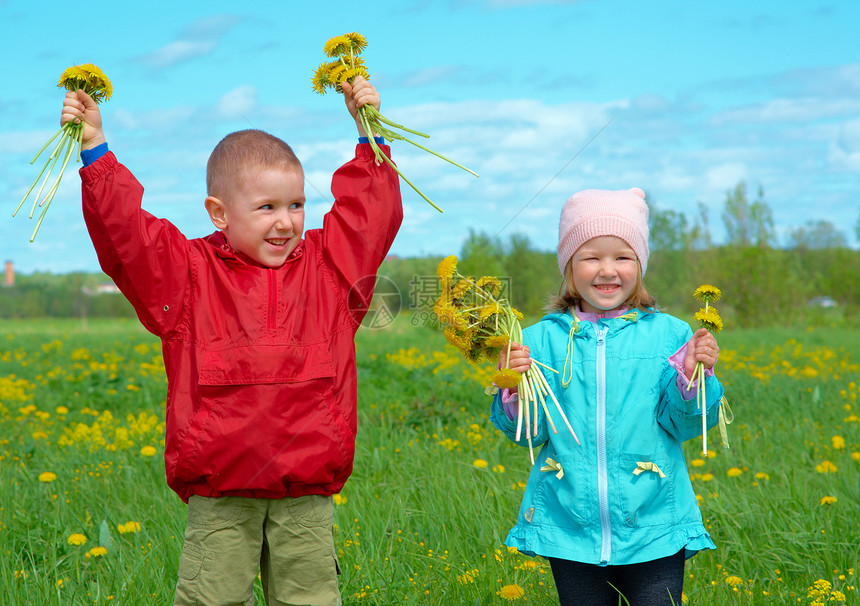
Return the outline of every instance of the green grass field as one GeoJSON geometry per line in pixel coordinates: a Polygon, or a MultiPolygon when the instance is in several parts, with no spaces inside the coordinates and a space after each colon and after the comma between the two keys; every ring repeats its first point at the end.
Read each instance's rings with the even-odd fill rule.
{"type": "MultiPolygon", "coordinates": [[[[61,322],[49,320],[36,322],[0,322],[0,599],[4,606],[64,604],[171,604],[185,520],[185,506],[166,486],[162,461],[165,382],[158,341],[132,321],[61,322]]],[[[411,327],[404,316],[389,329],[359,331],[359,430],[355,471],[336,503],[336,539],[342,571],[341,589],[345,604],[429,604],[433,605],[556,604],[554,586],[547,563],[510,552],[502,543],[516,516],[529,466],[527,451],[508,442],[488,421],[487,372],[467,365],[436,330],[411,327]]],[[[720,335],[721,359],[717,368],[736,416],[729,430],[731,450],[722,449],[716,429],[709,434],[713,456],[702,457],[699,439],[686,444],[689,471],[717,549],[688,560],[685,599],[687,604],[859,604],[860,434],[860,333],[840,329],[809,330],[726,331],[720,335]]]]}

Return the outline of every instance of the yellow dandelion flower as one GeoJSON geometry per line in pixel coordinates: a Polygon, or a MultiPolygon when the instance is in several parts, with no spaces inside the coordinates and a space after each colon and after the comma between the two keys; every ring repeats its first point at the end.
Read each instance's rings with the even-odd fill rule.
{"type": "Polygon", "coordinates": [[[740,468],[734,467],[727,469],[727,475],[730,477],[739,477],[743,472],[740,468]]]}
{"type": "Polygon", "coordinates": [[[723,326],[723,322],[716,308],[710,307],[707,311],[704,309],[700,309],[694,316],[695,320],[699,322],[702,327],[715,334],[722,330],[723,326]]]}
{"type": "Polygon", "coordinates": [[[140,453],[143,456],[150,457],[155,455],[157,451],[155,447],[148,445],[141,448],[140,453]]]}
{"type": "Polygon", "coordinates": [[[823,496],[820,500],[820,506],[829,505],[837,502],[837,498],[833,496],[823,496]]]}
{"type": "Polygon", "coordinates": [[[498,302],[493,302],[481,307],[479,311],[479,318],[483,320],[501,312],[501,308],[498,302]]]}
{"type": "Polygon", "coordinates": [[[705,465],[705,461],[702,459],[696,458],[698,459],[693,459],[690,464],[694,467],[702,467],[705,465]]]}
{"type": "Polygon", "coordinates": [[[831,461],[825,460],[820,464],[816,466],[816,471],[823,474],[826,473],[837,473],[838,469],[831,461]]]}
{"type": "Polygon", "coordinates": [[[703,482],[707,482],[711,481],[715,478],[714,477],[712,473],[708,472],[709,473],[702,474],[701,479],[703,482]]]}
{"type": "Polygon", "coordinates": [[[107,548],[100,546],[99,547],[95,547],[89,550],[86,554],[86,558],[94,557],[101,557],[107,554],[107,548]]]}
{"type": "Polygon", "coordinates": [[[450,255],[442,260],[437,267],[437,274],[440,280],[442,279],[446,279],[450,280],[454,275],[457,268],[458,258],[454,255],[450,255]]]}
{"type": "Polygon", "coordinates": [[[510,584],[502,587],[496,594],[503,599],[510,601],[517,600],[523,598],[525,594],[524,589],[517,584],[510,584]]]}
{"type": "Polygon", "coordinates": [[[842,436],[834,435],[831,439],[833,448],[837,450],[841,450],[845,449],[845,440],[842,436]]]}
{"type": "Polygon", "coordinates": [[[860,462],[860,452],[852,452],[852,454],[851,456],[854,461],[856,461],[860,462]]]}
{"type": "Polygon", "coordinates": [[[485,341],[485,345],[490,348],[499,348],[507,346],[509,339],[507,335],[495,335],[488,337],[485,341]]]}
{"type": "Polygon", "coordinates": [[[488,467],[488,463],[486,460],[482,459],[477,459],[473,461],[473,466],[477,467],[475,468],[483,469],[488,467]]]}
{"type": "Polygon", "coordinates": [[[357,32],[351,32],[343,35],[349,42],[353,53],[361,53],[366,49],[367,45],[367,41],[365,37],[357,32]]]}
{"type": "Polygon", "coordinates": [[[469,290],[473,286],[470,280],[463,278],[456,282],[456,283],[451,290],[451,297],[455,299],[461,299],[469,290]]]}
{"type": "Polygon", "coordinates": [[[725,582],[730,586],[735,587],[743,584],[743,580],[737,576],[732,575],[726,577],[725,582]]]}
{"type": "Polygon", "coordinates": [[[112,84],[102,70],[92,63],[89,63],[78,66],[72,66],[66,69],[61,76],[58,82],[58,87],[73,91],[81,89],[88,93],[96,102],[101,102],[108,99],[112,96],[112,84]]]}
{"type": "Polygon", "coordinates": [[[703,284],[696,289],[693,295],[697,300],[704,301],[711,303],[719,300],[721,296],[721,291],[716,287],[709,284],[703,284]]]}
{"type": "Polygon", "coordinates": [[[516,309],[512,307],[511,306],[511,311],[518,321],[519,320],[523,320],[524,318],[523,314],[516,309]]]}
{"type": "Polygon", "coordinates": [[[38,477],[39,482],[47,483],[55,481],[57,479],[57,475],[52,472],[42,472],[38,477]]]}
{"type": "Polygon", "coordinates": [[[343,55],[348,54],[352,46],[352,43],[350,39],[343,35],[339,35],[331,38],[325,43],[323,49],[325,54],[329,57],[339,57],[343,55]]]}
{"type": "Polygon", "coordinates": [[[63,415],[68,414],[69,410],[66,406],[59,405],[55,410],[57,414],[59,414],[63,415]]]}
{"type": "Polygon", "coordinates": [[[366,69],[360,66],[353,66],[348,68],[342,73],[340,79],[340,83],[345,81],[351,83],[354,81],[357,76],[361,76],[366,79],[369,79],[369,74],[366,69]]]}
{"type": "Polygon", "coordinates": [[[333,87],[334,83],[331,81],[330,72],[333,65],[327,62],[319,64],[312,77],[312,89],[319,94],[323,95],[326,91],[326,88],[333,87]]]}
{"type": "Polygon", "coordinates": [[[140,531],[141,527],[139,523],[134,521],[130,521],[126,523],[117,525],[117,529],[120,534],[125,534],[136,533],[140,531]]]}
{"type": "Polygon", "coordinates": [[[333,85],[338,92],[343,91],[340,87],[340,82],[342,82],[344,78],[342,77],[343,73],[347,70],[347,66],[339,63],[333,65],[329,71],[329,77],[333,85]]]}
{"type": "Polygon", "coordinates": [[[498,371],[493,375],[492,381],[497,387],[510,389],[515,388],[520,384],[522,374],[514,370],[505,368],[498,371]]]}
{"type": "Polygon", "coordinates": [[[333,502],[334,504],[339,506],[342,505],[347,501],[346,497],[342,496],[341,494],[337,493],[332,496],[333,502]]]}
{"type": "Polygon", "coordinates": [[[84,545],[87,541],[87,537],[80,533],[74,533],[69,536],[67,540],[68,544],[77,546],[78,545],[84,545]]]}
{"type": "Polygon", "coordinates": [[[761,480],[769,480],[769,474],[762,472],[758,472],[755,474],[755,478],[761,480]]]}
{"type": "Polygon", "coordinates": [[[482,288],[490,292],[494,296],[498,296],[501,291],[502,286],[501,281],[497,278],[493,276],[485,276],[480,278],[477,282],[478,287],[482,288]]]}

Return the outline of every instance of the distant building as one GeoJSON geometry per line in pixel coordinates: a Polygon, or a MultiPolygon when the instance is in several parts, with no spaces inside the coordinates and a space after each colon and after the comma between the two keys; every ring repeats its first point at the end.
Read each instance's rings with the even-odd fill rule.
{"type": "Polygon", "coordinates": [[[9,259],[5,264],[5,272],[3,284],[4,287],[9,287],[14,286],[15,282],[15,278],[13,262],[9,259]]]}

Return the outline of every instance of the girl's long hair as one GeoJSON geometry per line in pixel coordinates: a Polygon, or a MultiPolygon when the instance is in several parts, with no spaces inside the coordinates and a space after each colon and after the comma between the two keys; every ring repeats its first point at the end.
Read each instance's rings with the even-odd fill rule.
{"type": "MultiPolygon", "coordinates": [[[[545,309],[549,312],[565,313],[570,309],[574,309],[580,305],[582,298],[575,288],[572,276],[572,264],[573,256],[565,267],[564,276],[557,295],[551,297],[545,309]]],[[[628,298],[624,303],[630,307],[649,313],[656,309],[656,300],[645,288],[642,276],[641,265],[636,259],[639,268],[636,285],[628,298]]]]}

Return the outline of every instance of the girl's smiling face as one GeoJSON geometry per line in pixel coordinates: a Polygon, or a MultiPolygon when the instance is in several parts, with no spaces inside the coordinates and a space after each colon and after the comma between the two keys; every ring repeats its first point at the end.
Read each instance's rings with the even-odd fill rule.
{"type": "Polygon", "coordinates": [[[634,251],[624,240],[614,236],[599,236],[586,241],[574,254],[571,260],[569,281],[572,281],[573,292],[581,297],[581,308],[584,313],[598,313],[615,309],[624,304],[636,288],[640,272],[638,260],[634,251]]]}

